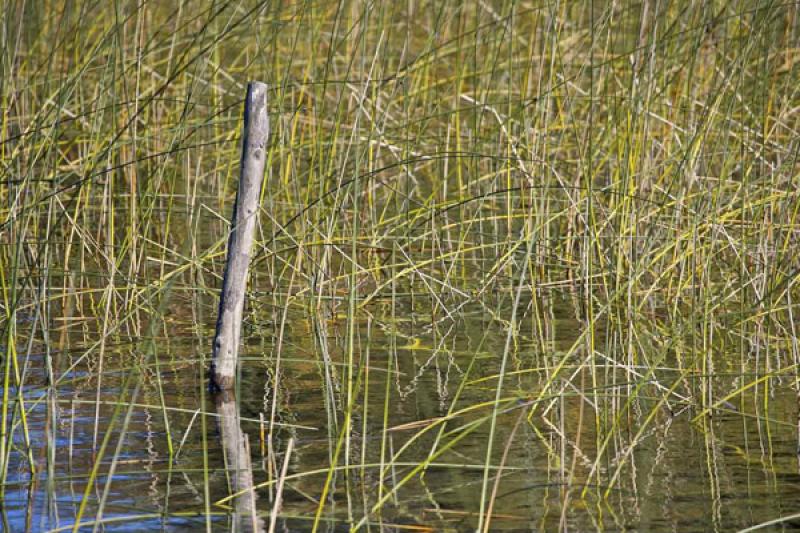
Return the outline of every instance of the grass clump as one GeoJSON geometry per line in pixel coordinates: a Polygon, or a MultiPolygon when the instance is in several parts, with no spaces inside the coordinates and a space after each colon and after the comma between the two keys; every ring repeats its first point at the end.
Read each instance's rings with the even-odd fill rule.
{"type": "Polygon", "coordinates": [[[0,468],[4,527],[50,530],[129,523],[139,527],[232,524],[239,512],[232,457],[219,444],[215,421],[229,411],[207,398],[205,375],[237,174],[242,98],[249,79],[268,81],[272,131],[248,301],[237,415],[258,499],[237,527],[514,529],[685,528],[694,516],[721,530],[795,520],[789,496],[796,465],[798,242],[797,133],[798,5],[773,1],[475,2],[73,2],[11,2],[0,14],[0,196],[3,386],[0,468]]]}

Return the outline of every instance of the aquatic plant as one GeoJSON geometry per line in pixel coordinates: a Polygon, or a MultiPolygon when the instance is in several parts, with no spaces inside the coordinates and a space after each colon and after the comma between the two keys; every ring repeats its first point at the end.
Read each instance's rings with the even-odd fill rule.
{"type": "Polygon", "coordinates": [[[53,530],[176,526],[311,529],[633,529],[739,528],[790,523],[796,515],[798,228],[798,4],[772,1],[574,2],[559,1],[273,2],[256,1],[86,2],[10,0],[0,12],[0,255],[2,386],[0,429],[0,512],[4,529],[53,530]],[[267,81],[272,130],[245,313],[235,410],[208,394],[206,376],[238,170],[241,117],[246,82],[267,81]],[[253,490],[238,489],[241,471],[251,471],[253,490]],[[248,462],[230,455],[249,448],[248,462]]]}

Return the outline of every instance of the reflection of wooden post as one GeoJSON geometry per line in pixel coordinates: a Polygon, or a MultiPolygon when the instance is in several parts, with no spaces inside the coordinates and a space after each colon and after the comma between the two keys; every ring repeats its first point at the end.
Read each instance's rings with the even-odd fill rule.
{"type": "Polygon", "coordinates": [[[229,390],[234,387],[247,276],[259,204],[259,199],[266,158],[266,147],[269,130],[266,99],[267,86],[259,82],[250,82],[248,86],[245,104],[243,136],[239,186],[236,197],[228,245],[227,258],[219,307],[211,368],[211,390],[229,390]]]}
{"type": "Polygon", "coordinates": [[[231,476],[231,491],[235,494],[244,491],[244,493],[235,497],[234,504],[235,513],[233,517],[234,523],[233,531],[263,533],[264,529],[263,521],[256,514],[256,495],[253,485],[252,467],[249,447],[247,443],[247,436],[242,432],[238,408],[233,391],[222,391],[216,398],[217,412],[219,416],[219,425],[225,456],[226,470],[231,476]]]}

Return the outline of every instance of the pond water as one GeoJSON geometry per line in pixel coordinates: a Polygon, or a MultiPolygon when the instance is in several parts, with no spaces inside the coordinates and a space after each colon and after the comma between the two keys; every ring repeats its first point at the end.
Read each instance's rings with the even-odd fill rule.
{"type": "MultiPolygon", "coordinates": [[[[48,347],[54,375],[66,377],[53,387],[47,385],[47,358],[34,350],[26,362],[25,411],[30,449],[26,444],[16,401],[9,405],[14,434],[7,484],[3,488],[2,522],[6,531],[69,531],[80,514],[85,530],[244,531],[267,528],[290,439],[277,531],[310,530],[329,474],[327,494],[320,515],[319,531],[344,531],[366,517],[363,527],[391,531],[466,531],[478,526],[482,500],[493,500],[490,530],[527,531],[618,529],[649,531],[729,531],[795,512],[800,481],[795,428],[796,396],[789,386],[753,389],[696,421],[697,406],[682,400],[682,388],[663,394],[675,381],[675,367],[664,362],[653,375],[599,356],[591,366],[580,351],[567,352],[583,329],[563,298],[553,297],[550,310],[551,344],[546,352],[520,339],[507,361],[488,474],[485,467],[497,381],[508,332],[479,305],[466,305],[455,322],[432,317],[430,304],[403,294],[370,307],[354,330],[354,373],[347,372],[347,320],[333,315],[326,323],[296,309],[272,321],[249,315],[239,391],[225,402],[208,394],[206,372],[215,305],[213,297],[177,289],[152,339],[120,334],[108,339],[102,356],[81,357],[87,347],[86,324],[71,324],[61,341],[70,348],[48,347]],[[235,470],[245,468],[254,487],[254,497],[223,500],[242,487],[235,470]],[[348,386],[354,399],[349,431],[344,431],[348,386]],[[562,368],[555,383],[547,377],[561,363],[562,368]],[[379,513],[371,508],[385,497],[379,513]]],[[[736,387],[720,373],[714,390],[736,387]]],[[[800,526],[800,519],[782,523],[785,528],[800,526]]]]}

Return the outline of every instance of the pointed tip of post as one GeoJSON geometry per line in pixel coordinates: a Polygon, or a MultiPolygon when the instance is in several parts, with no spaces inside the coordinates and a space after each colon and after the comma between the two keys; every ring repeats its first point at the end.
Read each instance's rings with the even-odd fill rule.
{"type": "Polygon", "coordinates": [[[247,91],[248,95],[257,95],[266,94],[268,87],[266,83],[260,81],[252,80],[247,83],[247,91]]]}
{"type": "Polygon", "coordinates": [[[244,116],[245,128],[253,130],[251,136],[257,139],[264,139],[264,144],[269,131],[267,106],[268,94],[268,84],[258,81],[249,81],[247,87],[247,91],[244,116]],[[252,122],[252,126],[248,127],[252,122]]]}

